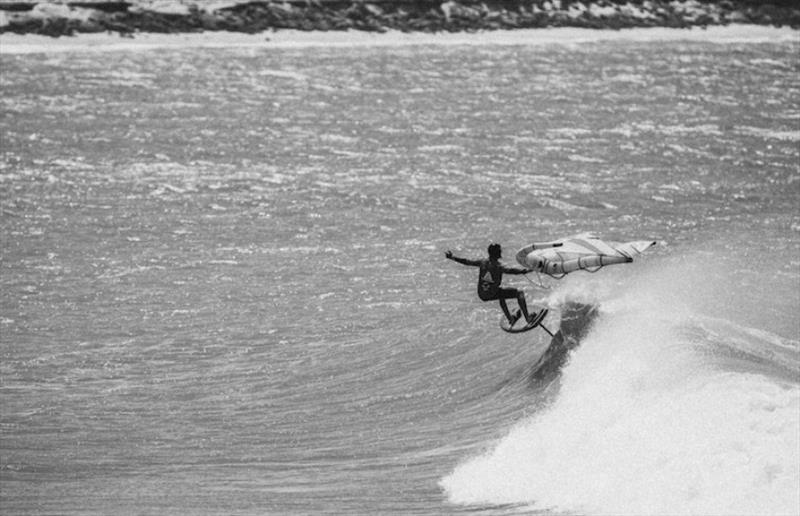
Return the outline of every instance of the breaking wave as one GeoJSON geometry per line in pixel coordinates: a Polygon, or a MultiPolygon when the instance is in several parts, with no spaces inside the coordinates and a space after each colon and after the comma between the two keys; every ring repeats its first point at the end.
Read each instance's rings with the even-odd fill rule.
{"type": "MultiPolygon", "coordinates": [[[[702,282],[700,268],[692,275],[674,270],[652,274],[638,286],[604,303],[602,313],[561,374],[558,397],[548,407],[519,423],[482,455],[468,459],[440,482],[450,501],[457,505],[519,505],[537,510],[605,514],[797,514],[800,510],[800,392],[798,381],[798,342],[695,309],[687,283],[702,282]]],[[[718,307],[727,303],[720,297],[718,307]]]]}

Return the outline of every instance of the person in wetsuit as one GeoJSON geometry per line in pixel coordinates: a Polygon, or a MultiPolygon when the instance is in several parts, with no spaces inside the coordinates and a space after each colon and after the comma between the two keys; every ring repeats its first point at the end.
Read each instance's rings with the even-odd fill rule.
{"type": "Polygon", "coordinates": [[[532,271],[527,269],[504,266],[500,261],[502,249],[499,244],[494,243],[488,246],[488,258],[474,260],[457,257],[449,250],[445,252],[445,257],[452,260],[465,265],[479,267],[479,273],[477,293],[482,301],[498,300],[503,311],[512,326],[522,314],[529,323],[532,319],[528,312],[524,293],[516,288],[505,288],[501,286],[503,273],[510,274],[525,274],[532,271]],[[509,310],[505,300],[517,298],[519,309],[512,315],[509,310]]]}

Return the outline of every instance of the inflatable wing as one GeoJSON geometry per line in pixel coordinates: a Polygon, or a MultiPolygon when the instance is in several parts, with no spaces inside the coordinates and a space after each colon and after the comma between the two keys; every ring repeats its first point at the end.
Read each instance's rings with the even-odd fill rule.
{"type": "Polygon", "coordinates": [[[634,241],[625,243],[607,242],[599,239],[591,234],[584,234],[555,241],[542,243],[534,243],[519,250],[516,256],[517,261],[524,267],[558,278],[562,277],[568,273],[580,270],[594,272],[607,265],[632,262],[634,256],[638,255],[657,243],[653,241],[634,241]]]}

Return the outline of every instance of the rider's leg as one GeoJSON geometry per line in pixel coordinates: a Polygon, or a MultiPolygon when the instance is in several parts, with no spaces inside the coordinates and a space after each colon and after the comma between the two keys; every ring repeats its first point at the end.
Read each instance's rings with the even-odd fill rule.
{"type": "Polygon", "coordinates": [[[505,299],[503,298],[499,298],[499,303],[504,314],[510,323],[513,324],[515,321],[509,310],[505,299]]]}
{"type": "MultiPolygon", "coordinates": [[[[521,315],[525,316],[527,322],[527,313],[521,310],[517,310],[515,314],[511,315],[507,305],[506,300],[518,298],[519,295],[523,295],[516,289],[512,288],[502,288],[497,291],[497,298],[505,315],[511,324],[513,324],[519,319],[521,315]]],[[[520,304],[520,308],[524,307],[520,304]]]]}
{"type": "Polygon", "coordinates": [[[526,302],[524,293],[522,291],[518,291],[517,296],[517,300],[522,314],[526,321],[530,321],[530,316],[529,316],[526,302]]]}

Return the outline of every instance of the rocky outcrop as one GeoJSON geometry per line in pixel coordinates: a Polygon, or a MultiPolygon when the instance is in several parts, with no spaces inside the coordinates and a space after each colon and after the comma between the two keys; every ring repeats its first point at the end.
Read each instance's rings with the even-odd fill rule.
{"type": "Polygon", "coordinates": [[[283,29],[332,31],[337,30],[431,32],[447,32],[549,27],[581,27],[599,29],[617,29],[633,27],[689,27],[740,23],[800,27],[800,6],[794,0],[775,0],[771,3],[754,0],[701,1],[697,0],[607,0],[585,1],[557,0],[401,0],[365,2],[354,0],[319,0],[190,2],[185,0],[130,0],[126,1],[40,2],[0,1],[0,32],[31,33],[59,36],[85,32],[114,32],[129,36],[138,32],[174,33],[208,31],[230,31],[250,33],[283,29]]]}

